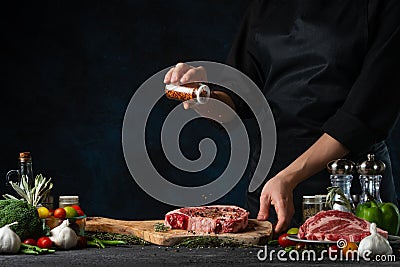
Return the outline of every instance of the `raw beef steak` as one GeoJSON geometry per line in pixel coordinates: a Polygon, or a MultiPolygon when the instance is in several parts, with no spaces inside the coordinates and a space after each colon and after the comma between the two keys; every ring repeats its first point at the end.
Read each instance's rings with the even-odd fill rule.
{"type": "MultiPolygon", "coordinates": [[[[307,219],[299,229],[298,238],[312,240],[323,240],[336,241],[340,239],[344,239],[349,242],[358,242],[370,234],[370,223],[363,219],[357,217],[351,213],[335,210],[330,210],[326,211],[322,211],[307,219]]],[[[378,233],[388,239],[388,233],[385,231],[378,228],[378,233]]]]}
{"type": "Polygon", "coordinates": [[[165,224],[174,229],[181,229],[195,232],[208,233],[231,233],[243,231],[247,227],[249,214],[246,210],[236,206],[214,205],[216,206],[190,207],[181,208],[168,212],[165,216],[165,224]]]}

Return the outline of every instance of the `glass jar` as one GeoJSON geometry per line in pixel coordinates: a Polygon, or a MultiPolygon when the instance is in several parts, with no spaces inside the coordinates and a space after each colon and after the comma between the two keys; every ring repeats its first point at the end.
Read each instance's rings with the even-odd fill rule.
{"type": "Polygon", "coordinates": [[[315,195],[315,199],[319,204],[319,211],[326,210],[327,210],[326,203],[327,195],[322,195],[323,194],[319,195],[315,195]]]}
{"type": "Polygon", "coordinates": [[[303,196],[302,208],[303,222],[307,220],[309,218],[313,216],[320,211],[320,207],[319,202],[315,197],[316,196],[303,196]]]}
{"type": "Polygon", "coordinates": [[[302,208],[303,222],[309,218],[313,216],[319,212],[326,209],[326,204],[325,206],[326,200],[326,195],[317,195],[313,196],[303,196],[302,208]]]}
{"type": "MultiPolygon", "coordinates": [[[[350,191],[353,178],[352,174],[356,167],[355,163],[350,160],[344,159],[338,159],[332,161],[327,164],[327,170],[331,173],[330,178],[332,186],[340,188],[343,193],[349,202],[352,209],[355,209],[352,199],[350,191]]],[[[352,212],[352,210],[349,210],[346,206],[339,204],[341,201],[340,195],[336,194],[334,198],[335,203],[332,208],[335,210],[345,211],[348,212],[352,212]]]]}
{"type": "MultiPolygon", "coordinates": [[[[6,184],[7,186],[11,185],[8,183],[12,182],[12,175],[17,174],[15,175],[18,177],[18,181],[19,185],[21,182],[21,178],[26,177],[29,187],[32,188],[34,183],[33,171],[32,164],[32,158],[30,152],[21,152],[20,154],[19,152],[18,165],[18,170],[11,170],[7,173],[6,178],[6,184]]],[[[22,188],[22,185],[19,186],[22,188]]]]}
{"type": "Polygon", "coordinates": [[[67,206],[78,205],[79,207],[79,196],[59,196],[59,207],[62,208],[66,207],[67,206]]]}
{"type": "Polygon", "coordinates": [[[192,83],[188,84],[182,85],[177,85],[169,84],[165,86],[165,93],[167,98],[182,101],[192,101],[195,103],[203,104],[207,102],[211,94],[210,89],[207,85],[200,83],[192,83]]]}

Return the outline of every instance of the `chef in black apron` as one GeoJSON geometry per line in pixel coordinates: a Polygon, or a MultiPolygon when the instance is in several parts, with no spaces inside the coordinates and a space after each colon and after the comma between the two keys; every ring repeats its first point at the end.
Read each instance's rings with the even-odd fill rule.
{"type": "MultiPolygon", "coordinates": [[[[271,0],[267,1],[253,1],[247,11],[239,33],[232,47],[227,63],[249,76],[261,89],[271,108],[275,121],[277,133],[277,146],[274,161],[264,186],[252,193],[248,193],[248,208],[252,216],[262,220],[276,221],[276,231],[280,232],[290,226],[301,224],[301,204],[303,195],[324,194],[330,185],[329,174],[324,170],[327,162],[344,156],[357,162],[365,161],[367,152],[374,152],[377,158],[385,162],[387,167],[381,186],[381,199],[397,204],[387,148],[383,142],[397,119],[400,107],[400,1],[358,0],[333,1],[327,0],[306,1],[302,0],[271,0]]],[[[224,92],[220,99],[231,104],[242,118],[251,118],[252,114],[246,104],[235,95],[224,92]]],[[[181,64],[166,74],[165,83],[176,82],[192,67],[181,64]]],[[[360,193],[359,179],[354,179],[352,191],[360,193]]],[[[256,146],[252,151],[251,159],[257,163],[259,153],[256,146]]],[[[196,75],[196,67],[185,78],[196,75]]]]}

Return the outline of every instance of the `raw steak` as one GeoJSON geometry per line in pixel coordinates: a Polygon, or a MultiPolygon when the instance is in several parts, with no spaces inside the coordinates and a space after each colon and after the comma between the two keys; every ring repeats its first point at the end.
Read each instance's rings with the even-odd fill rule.
{"type": "Polygon", "coordinates": [[[190,207],[181,208],[168,212],[165,216],[165,225],[169,226],[174,229],[181,229],[195,232],[208,233],[231,233],[243,231],[246,227],[248,223],[248,213],[246,210],[236,206],[214,205],[216,206],[190,207]]]}
{"type": "MultiPolygon", "coordinates": [[[[351,213],[335,210],[330,210],[326,211],[322,211],[307,219],[299,229],[298,238],[312,240],[323,240],[336,241],[340,239],[344,239],[349,242],[358,242],[370,234],[370,223],[363,219],[357,217],[351,213]]],[[[385,231],[378,228],[378,233],[388,239],[388,233],[385,231]]]]}

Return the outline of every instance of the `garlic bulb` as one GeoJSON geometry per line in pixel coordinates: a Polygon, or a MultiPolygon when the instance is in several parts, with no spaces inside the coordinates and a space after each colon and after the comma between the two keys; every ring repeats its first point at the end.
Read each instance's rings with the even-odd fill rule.
{"type": "Polygon", "coordinates": [[[364,253],[369,252],[371,256],[372,255],[391,255],[392,253],[392,249],[389,243],[389,241],[379,234],[377,232],[376,225],[375,223],[371,223],[370,228],[370,232],[372,234],[368,236],[361,240],[361,241],[358,247],[358,251],[359,255],[364,255],[364,253]]]}
{"type": "Polygon", "coordinates": [[[21,245],[21,241],[19,236],[13,231],[10,229],[10,225],[11,226],[18,223],[19,222],[16,222],[6,225],[1,228],[0,229],[0,253],[17,253],[19,250],[21,245]]]}
{"type": "Polygon", "coordinates": [[[64,249],[68,249],[72,248],[76,246],[78,242],[78,237],[74,230],[69,227],[68,228],[69,222],[68,220],[64,220],[60,225],[51,230],[51,234],[50,238],[55,245],[60,248],[64,249]]]}

